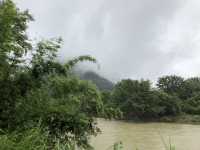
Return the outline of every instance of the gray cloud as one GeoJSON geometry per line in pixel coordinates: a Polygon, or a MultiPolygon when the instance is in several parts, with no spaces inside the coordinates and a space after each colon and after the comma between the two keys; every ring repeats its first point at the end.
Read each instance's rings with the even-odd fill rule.
{"type": "MultiPolygon", "coordinates": [[[[39,1],[31,0],[15,0],[22,9],[28,8],[32,12],[37,22],[31,23],[29,32],[32,37],[48,37],[62,36],[65,42],[63,48],[60,52],[61,59],[84,54],[90,54],[96,57],[101,65],[101,70],[96,70],[112,80],[116,80],[129,77],[135,79],[146,78],[154,80],[158,77],[165,74],[175,74],[182,75],[186,77],[200,74],[197,67],[200,65],[199,52],[200,45],[198,41],[200,40],[200,2],[197,0],[186,1],[182,0],[169,0],[165,1],[161,0],[86,0],[43,0],[39,1]]],[[[89,68],[95,68],[92,64],[89,68]]]]}

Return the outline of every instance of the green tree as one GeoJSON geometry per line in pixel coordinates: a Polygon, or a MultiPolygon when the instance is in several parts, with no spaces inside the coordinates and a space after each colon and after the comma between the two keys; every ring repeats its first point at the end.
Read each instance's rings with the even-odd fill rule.
{"type": "Polygon", "coordinates": [[[184,101],[183,110],[185,113],[191,114],[195,114],[199,115],[200,113],[200,93],[197,93],[192,96],[194,97],[191,97],[184,101]]]}
{"type": "Polygon", "coordinates": [[[156,119],[165,116],[171,116],[178,115],[179,114],[181,110],[180,106],[181,106],[179,98],[176,96],[170,95],[164,92],[157,90],[152,89],[149,80],[145,81],[141,80],[141,81],[126,79],[128,80],[123,80],[116,85],[113,92],[113,103],[119,107],[123,113],[125,118],[130,119],[156,119]]]}
{"type": "Polygon", "coordinates": [[[158,79],[157,86],[159,89],[169,94],[172,94],[179,95],[180,92],[183,85],[184,79],[182,77],[174,75],[170,75],[172,76],[165,76],[158,79]]]}
{"type": "Polygon", "coordinates": [[[113,100],[115,105],[119,106],[123,113],[125,118],[133,118],[131,119],[137,118],[141,118],[144,116],[145,110],[145,106],[147,103],[147,99],[149,95],[150,89],[150,82],[148,81],[140,81],[128,79],[126,80],[122,80],[121,82],[117,83],[114,89],[113,94],[113,100]]]}
{"type": "Polygon", "coordinates": [[[16,70],[17,65],[19,65],[22,61],[22,56],[28,52],[31,48],[31,45],[28,39],[26,32],[27,27],[27,23],[33,19],[30,14],[26,11],[20,11],[11,0],[5,0],[0,3],[0,59],[0,70],[1,74],[0,78],[2,79],[11,77],[16,70]]]}
{"type": "Polygon", "coordinates": [[[11,0],[5,0],[0,3],[0,88],[0,129],[11,134],[14,132],[20,133],[25,130],[35,128],[40,122],[42,129],[40,130],[49,132],[48,141],[51,141],[52,146],[55,146],[55,139],[59,139],[59,141],[64,143],[74,141],[76,145],[84,149],[90,147],[88,140],[91,135],[96,135],[99,131],[96,125],[95,117],[99,115],[103,112],[103,103],[101,99],[101,95],[96,86],[88,82],[79,79],[72,76],[71,69],[78,63],[84,61],[96,62],[96,60],[90,56],[82,56],[72,59],[65,63],[60,63],[57,59],[57,50],[61,47],[62,39],[44,40],[41,41],[35,46],[30,42],[26,33],[27,25],[29,21],[34,20],[28,12],[29,11],[20,11],[11,0]]]}
{"type": "Polygon", "coordinates": [[[197,93],[199,93],[200,89],[200,78],[198,77],[191,77],[193,78],[189,78],[185,80],[182,86],[182,89],[180,97],[185,100],[192,97],[197,93]]]}
{"type": "Polygon", "coordinates": [[[162,91],[152,91],[151,98],[154,99],[153,103],[151,103],[152,105],[150,109],[149,107],[150,111],[152,109],[154,114],[158,117],[169,116],[176,116],[180,114],[182,110],[181,109],[182,103],[180,99],[175,95],[170,95],[162,91]]]}
{"type": "Polygon", "coordinates": [[[73,141],[77,143],[77,145],[83,148],[89,148],[88,140],[91,135],[96,135],[99,131],[96,124],[94,117],[99,115],[102,113],[103,105],[99,92],[94,85],[89,83],[85,81],[81,81],[73,77],[56,76],[54,77],[50,76],[47,80],[46,84],[43,84],[41,88],[30,91],[17,107],[16,115],[18,116],[14,128],[16,128],[16,125],[19,124],[21,130],[32,128],[36,126],[40,122],[42,127],[49,130],[50,136],[50,140],[55,139],[55,138],[60,140],[60,142],[68,142],[73,141]]]}
{"type": "Polygon", "coordinates": [[[15,4],[11,1],[9,0],[5,0],[0,3],[0,97],[1,101],[0,102],[0,125],[5,126],[3,127],[9,126],[5,123],[9,121],[7,120],[12,120],[13,118],[11,117],[14,112],[14,108],[16,103],[16,99],[20,97],[20,89],[17,88],[17,84],[15,79],[18,72],[19,72],[21,63],[23,62],[23,55],[24,55],[31,49],[31,45],[28,39],[26,32],[27,27],[27,23],[32,20],[32,18],[28,11],[23,11],[23,12],[16,8],[15,4]]]}
{"type": "Polygon", "coordinates": [[[104,108],[103,106],[103,113],[102,115],[104,116],[101,116],[109,119],[115,118],[116,119],[121,119],[123,114],[122,113],[118,106],[115,105],[114,102],[111,91],[103,91],[102,93],[101,91],[101,96],[104,108]]]}

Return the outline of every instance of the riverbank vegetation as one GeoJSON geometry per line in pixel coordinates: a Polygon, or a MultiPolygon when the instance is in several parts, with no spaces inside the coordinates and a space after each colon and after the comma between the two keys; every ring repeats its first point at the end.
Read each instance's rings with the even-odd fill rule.
{"type": "Polygon", "coordinates": [[[169,76],[164,76],[158,79],[155,87],[152,86],[150,80],[136,80],[126,79],[121,81],[116,84],[112,91],[107,92],[107,100],[110,104],[118,108],[122,111],[123,115],[123,119],[127,120],[144,121],[151,121],[188,122],[199,122],[200,108],[200,78],[196,77],[185,79],[179,76],[173,75],[169,76]]]}
{"type": "Polygon", "coordinates": [[[62,42],[61,38],[46,40],[42,40],[36,43],[30,40],[26,31],[29,22],[34,20],[28,11],[20,11],[11,0],[4,0],[0,2],[0,132],[0,149],[7,150],[19,150],[46,149],[50,150],[57,149],[69,149],[69,146],[85,149],[91,148],[88,142],[90,136],[95,135],[100,132],[95,120],[95,117],[101,116],[103,117],[111,113],[107,112],[112,109],[104,107],[101,97],[101,93],[93,83],[84,80],[81,80],[73,75],[71,69],[78,63],[84,61],[96,62],[95,59],[89,56],[82,56],[69,60],[64,63],[60,63],[57,56],[57,52],[61,48],[62,42]]]}

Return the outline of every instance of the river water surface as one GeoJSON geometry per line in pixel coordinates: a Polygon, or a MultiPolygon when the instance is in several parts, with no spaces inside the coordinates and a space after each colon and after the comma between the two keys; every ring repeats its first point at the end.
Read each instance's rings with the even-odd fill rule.
{"type": "Polygon", "coordinates": [[[122,141],[123,143],[124,150],[165,150],[165,144],[169,146],[170,143],[175,146],[176,150],[200,150],[200,125],[179,124],[175,123],[137,123],[118,121],[108,121],[101,119],[98,120],[98,125],[103,132],[96,137],[91,139],[91,143],[95,148],[95,150],[111,150],[109,147],[113,145],[114,142],[122,141]]]}

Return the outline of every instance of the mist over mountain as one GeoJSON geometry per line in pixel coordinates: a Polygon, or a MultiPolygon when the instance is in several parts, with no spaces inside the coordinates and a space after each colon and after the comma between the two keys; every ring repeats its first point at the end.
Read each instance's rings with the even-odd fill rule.
{"type": "Polygon", "coordinates": [[[59,52],[59,60],[65,60],[69,57],[73,57],[81,55],[90,55],[96,58],[101,65],[101,69],[98,73],[113,81],[117,81],[124,78],[138,79],[142,78],[146,79],[155,80],[162,75],[175,74],[185,77],[198,76],[200,73],[199,69],[200,63],[200,45],[198,41],[200,40],[200,32],[199,27],[200,21],[199,17],[200,11],[200,0],[168,0],[164,1],[160,0],[96,0],[60,0],[56,1],[50,0],[15,0],[18,6],[23,9],[29,9],[36,21],[30,24],[28,31],[32,38],[45,37],[49,38],[61,36],[64,42],[63,48],[59,52]]]}
{"type": "Polygon", "coordinates": [[[101,90],[103,91],[106,90],[112,90],[114,86],[114,83],[104,77],[93,71],[79,71],[81,70],[75,72],[75,74],[79,76],[82,80],[86,80],[91,81],[101,90]]]}

